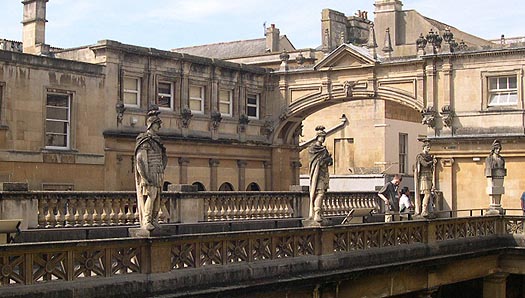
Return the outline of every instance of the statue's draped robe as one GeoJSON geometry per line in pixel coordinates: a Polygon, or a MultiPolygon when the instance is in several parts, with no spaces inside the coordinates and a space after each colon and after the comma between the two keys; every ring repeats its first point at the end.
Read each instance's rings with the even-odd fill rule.
{"type": "MultiPolygon", "coordinates": [[[[146,198],[150,200],[160,200],[160,193],[162,189],[164,177],[164,170],[167,164],[167,157],[166,150],[161,141],[159,136],[148,131],[141,133],[137,138],[135,150],[135,176],[137,196],[138,201],[137,206],[140,220],[142,226],[145,215],[151,216],[155,217],[158,210],[145,210],[146,206],[146,198]]],[[[155,204],[151,206],[159,205],[160,201],[155,204]]]]}
{"type": "Polygon", "coordinates": [[[324,190],[328,189],[329,185],[329,179],[328,166],[330,165],[331,157],[328,151],[325,146],[321,145],[314,144],[309,147],[308,153],[309,152],[310,161],[309,166],[310,188],[310,197],[312,205],[317,190],[324,190]]]}

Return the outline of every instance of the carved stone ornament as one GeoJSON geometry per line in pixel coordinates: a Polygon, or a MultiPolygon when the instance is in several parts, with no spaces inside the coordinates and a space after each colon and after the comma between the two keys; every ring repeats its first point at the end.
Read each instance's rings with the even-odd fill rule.
{"type": "Polygon", "coordinates": [[[453,118],[454,116],[454,112],[450,106],[451,105],[446,105],[441,108],[441,116],[443,121],[443,125],[446,127],[452,127],[453,118]]]}
{"type": "Polygon", "coordinates": [[[190,108],[186,106],[182,108],[181,113],[181,124],[182,128],[188,128],[189,126],[190,121],[193,116],[191,109],[188,109],[190,108]]]}
{"type": "Polygon", "coordinates": [[[422,122],[420,123],[427,125],[428,127],[435,128],[436,120],[436,116],[437,112],[435,110],[433,106],[428,106],[426,109],[425,107],[421,113],[422,115],[422,122]]]}
{"type": "Polygon", "coordinates": [[[343,84],[343,86],[346,97],[352,97],[353,94],[352,93],[353,88],[357,85],[357,82],[355,81],[345,81],[343,84]]]}
{"type": "Polygon", "coordinates": [[[116,105],[117,119],[117,127],[121,126],[122,125],[123,117],[124,113],[126,109],[123,102],[122,101],[118,101],[116,105]]]}
{"type": "Polygon", "coordinates": [[[296,57],[295,59],[297,64],[301,65],[304,64],[304,63],[306,59],[302,54],[303,53],[299,53],[296,57]]]}
{"type": "Polygon", "coordinates": [[[239,117],[239,131],[241,132],[245,132],[247,126],[250,121],[247,115],[243,114],[242,113],[239,117]]]}
{"type": "Polygon", "coordinates": [[[218,129],[219,126],[221,121],[222,121],[222,117],[220,112],[215,110],[211,112],[211,128],[215,130],[218,129]]]}
{"type": "Polygon", "coordinates": [[[271,134],[272,134],[274,130],[273,121],[269,120],[265,120],[264,124],[261,128],[261,133],[269,138],[271,134]]]}

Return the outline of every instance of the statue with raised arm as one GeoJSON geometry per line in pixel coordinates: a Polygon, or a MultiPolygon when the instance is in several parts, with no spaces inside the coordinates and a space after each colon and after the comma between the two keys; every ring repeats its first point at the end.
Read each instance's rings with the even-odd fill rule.
{"type": "Polygon", "coordinates": [[[414,216],[420,215],[424,217],[429,216],[429,206],[431,203],[431,195],[434,188],[434,183],[435,167],[437,160],[429,153],[430,149],[430,141],[424,140],[422,152],[417,155],[414,172],[415,188],[415,212],[414,216]]]}
{"type": "Polygon", "coordinates": [[[136,141],[135,154],[135,176],[137,196],[137,206],[139,215],[139,219],[141,228],[151,231],[158,227],[158,214],[161,207],[161,199],[160,197],[162,189],[164,177],[164,173],[167,163],[167,156],[165,148],[157,134],[161,126],[162,121],[158,116],[159,112],[158,107],[154,106],[148,111],[146,132],[139,134],[136,141]]]}
{"type": "Polygon", "coordinates": [[[323,143],[326,137],[325,127],[321,125],[316,127],[317,135],[315,143],[308,148],[309,158],[310,196],[310,202],[309,219],[319,223],[323,222],[322,210],[323,200],[326,192],[329,187],[329,174],[328,167],[334,163],[331,155],[323,143]]]}
{"type": "Polygon", "coordinates": [[[503,184],[507,171],[505,167],[505,159],[499,154],[502,148],[501,144],[499,140],[494,140],[491,147],[491,151],[489,155],[485,161],[485,175],[487,179],[487,192],[490,196],[491,200],[487,214],[500,214],[503,212],[503,208],[501,206],[501,197],[504,192],[504,188],[503,184]]]}

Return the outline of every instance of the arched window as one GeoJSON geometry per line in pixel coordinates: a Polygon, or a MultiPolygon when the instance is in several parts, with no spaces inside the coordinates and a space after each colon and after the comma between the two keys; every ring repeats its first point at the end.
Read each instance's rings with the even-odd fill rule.
{"type": "Polygon", "coordinates": [[[231,184],[227,182],[224,183],[220,186],[219,191],[233,191],[234,189],[232,185],[233,184],[231,184]]]}
{"type": "Polygon", "coordinates": [[[247,186],[246,191],[260,191],[260,188],[258,184],[254,182],[251,183],[247,186]]]}
{"type": "Polygon", "coordinates": [[[197,191],[206,191],[205,187],[202,183],[198,182],[196,182],[192,183],[193,186],[197,186],[197,191]]]}

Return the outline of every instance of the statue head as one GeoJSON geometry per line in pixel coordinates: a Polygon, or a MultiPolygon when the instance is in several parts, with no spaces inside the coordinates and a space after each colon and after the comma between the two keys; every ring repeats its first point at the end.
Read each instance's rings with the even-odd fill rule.
{"type": "Polygon", "coordinates": [[[494,153],[499,154],[500,150],[501,152],[502,146],[499,140],[498,141],[497,139],[493,141],[491,149],[491,153],[494,153]]]}
{"type": "Polygon", "coordinates": [[[158,116],[160,113],[158,106],[154,105],[153,107],[152,105],[148,111],[148,116],[146,121],[147,129],[149,130],[153,128],[151,127],[156,127],[156,129],[157,131],[160,127],[162,122],[160,118],[158,116]],[[153,124],[158,124],[158,126],[157,126],[153,124]]]}
{"type": "Polygon", "coordinates": [[[424,153],[428,154],[430,151],[430,141],[428,140],[424,140],[423,143],[422,148],[424,153]]]}
{"type": "Polygon", "coordinates": [[[321,143],[324,142],[325,139],[327,134],[324,129],[326,128],[322,125],[320,125],[315,128],[317,137],[317,140],[321,142],[321,143]]]}

